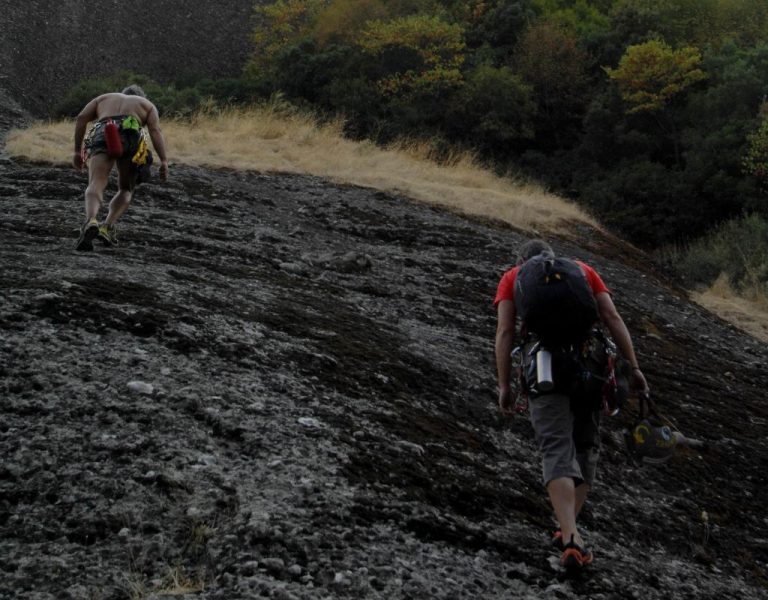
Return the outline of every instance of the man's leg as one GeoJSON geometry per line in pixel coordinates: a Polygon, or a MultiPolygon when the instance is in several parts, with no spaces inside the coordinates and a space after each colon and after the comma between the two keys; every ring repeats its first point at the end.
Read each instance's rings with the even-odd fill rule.
{"type": "Polygon", "coordinates": [[[85,203],[86,221],[96,218],[102,203],[103,195],[108,183],[109,174],[114,163],[114,160],[109,158],[106,154],[100,153],[90,157],[88,164],[89,182],[85,192],[85,203]]]}
{"type": "Polygon", "coordinates": [[[587,483],[584,482],[575,488],[575,515],[577,518],[582,509],[586,500],[590,487],[587,483]]]}
{"type": "Polygon", "coordinates": [[[576,458],[584,480],[582,484],[576,487],[576,516],[578,516],[586,500],[588,494],[595,479],[601,444],[599,428],[601,419],[599,411],[590,411],[582,412],[578,411],[574,413],[573,432],[573,437],[576,450],[576,458]]]}
{"type": "Polygon", "coordinates": [[[109,226],[114,225],[117,220],[122,216],[129,206],[136,183],[136,175],[133,171],[131,161],[123,159],[118,162],[118,191],[110,202],[109,209],[105,224],[109,226]]]}
{"type": "MultiPolygon", "coordinates": [[[[547,489],[554,511],[562,532],[563,543],[567,543],[572,540],[581,547],[583,544],[583,540],[577,529],[576,522],[576,517],[578,513],[577,504],[577,494],[573,478],[569,477],[561,477],[550,481],[547,485],[547,489]]],[[[581,484],[579,488],[585,487],[581,484]]]]}
{"type": "Polygon", "coordinates": [[[78,240],[75,247],[77,251],[93,251],[93,241],[99,234],[99,227],[96,218],[100,209],[104,191],[107,185],[110,172],[114,161],[105,154],[95,154],[89,160],[88,170],[89,174],[89,182],[85,192],[85,201],[86,223],[82,226],[78,240]]]}
{"type": "Polygon", "coordinates": [[[132,190],[119,189],[109,204],[109,211],[104,223],[107,225],[114,225],[117,220],[122,216],[129,206],[132,196],[132,190]]]}
{"type": "Polygon", "coordinates": [[[543,464],[543,478],[557,519],[560,525],[563,543],[571,542],[571,535],[577,544],[581,545],[582,540],[576,526],[576,517],[585,497],[585,486],[581,485],[584,479],[577,459],[573,436],[573,418],[568,397],[560,394],[552,394],[533,399],[530,404],[530,414],[543,464]],[[575,481],[580,483],[577,489],[575,481]]]}

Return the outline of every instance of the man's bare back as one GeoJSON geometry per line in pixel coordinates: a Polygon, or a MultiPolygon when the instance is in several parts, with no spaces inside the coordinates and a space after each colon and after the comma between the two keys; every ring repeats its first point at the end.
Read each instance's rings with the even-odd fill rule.
{"type": "Polygon", "coordinates": [[[80,155],[83,140],[88,123],[108,117],[123,115],[136,117],[142,126],[146,126],[154,147],[160,160],[160,176],[162,180],[166,180],[168,173],[168,164],[166,154],[165,143],[160,126],[159,114],[155,105],[143,96],[121,93],[107,93],[92,99],[82,110],[77,117],[75,129],[75,148],[73,160],[73,164],[77,170],[81,170],[83,166],[83,161],[80,155]]]}
{"type": "Polygon", "coordinates": [[[139,119],[142,125],[148,125],[148,121],[152,112],[156,110],[153,104],[148,100],[139,96],[131,95],[127,95],[120,93],[108,93],[97,97],[90,102],[82,112],[88,111],[90,104],[95,105],[90,109],[95,110],[94,116],[94,120],[101,119],[107,117],[121,115],[132,115],[139,119]]]}

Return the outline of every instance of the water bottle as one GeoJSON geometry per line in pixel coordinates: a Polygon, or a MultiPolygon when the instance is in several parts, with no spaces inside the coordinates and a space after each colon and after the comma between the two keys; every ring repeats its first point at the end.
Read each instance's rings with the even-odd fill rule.
{"type": "Polygon", "coordinates": [[[552,391],[554,387],[552,372],[552,354],[546,349],[539,349],[536,354],[537,389],[539,393],[544,393],[552,391]]]}

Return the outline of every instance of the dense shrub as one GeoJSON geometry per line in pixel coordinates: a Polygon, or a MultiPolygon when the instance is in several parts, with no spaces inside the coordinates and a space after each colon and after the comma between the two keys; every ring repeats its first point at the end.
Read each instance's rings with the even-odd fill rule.
{"type": "Polygon", "coordinates": [[[508,144],[513,143],[517,140],[525,140],[534,138],[534,120],[536,112],[536,105],[532,97],[533,93],[532,87],[526,83],[508,67],[496,67],[486,64],[482,64],[468,72],[466,82],[454,96],[445,128],[452,139],[470,144],[479,150],[498,155],[508,148],[508,144]]]}
{"type": "Polygon", "coordinates": [[[678,269],[687,275],[694,283],[710,284],[722,273],[727,274],[732,286],[746,295],[768,298],[768,220],[757,215],[750,215],[745,217],[729,221],[720,226],[713,232],[690,246],[684,255],[678,269]]]}
{"type": "Polygon", "coordinates": [[[144,75],[128,71],[123,71],[111,77],[84,80],[75,84],[54,109],[54,117],[74,117],[91,100],[101,94],[120,91],[131,84],[138,84],[143,88],[149,98],[157,107],[161,115],[168,117],[181,117],[190,115],[213,102],[223,105],[232,104],[247,104],[267,95],[265,88],[259,88],[253,80],[242,78],[231,78],[218,80],[202,79],[191,85],[162,85],[144,75]]]}

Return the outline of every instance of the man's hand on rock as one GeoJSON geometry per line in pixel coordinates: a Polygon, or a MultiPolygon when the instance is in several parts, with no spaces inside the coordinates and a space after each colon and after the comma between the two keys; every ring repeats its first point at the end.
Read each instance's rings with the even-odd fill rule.
{"type": "Polygon", "coordinates": [[[160,180],[164,182],[168,180],[169,167],[168,162],[165,160],[160,163],[159,172],[160,180]]]}

